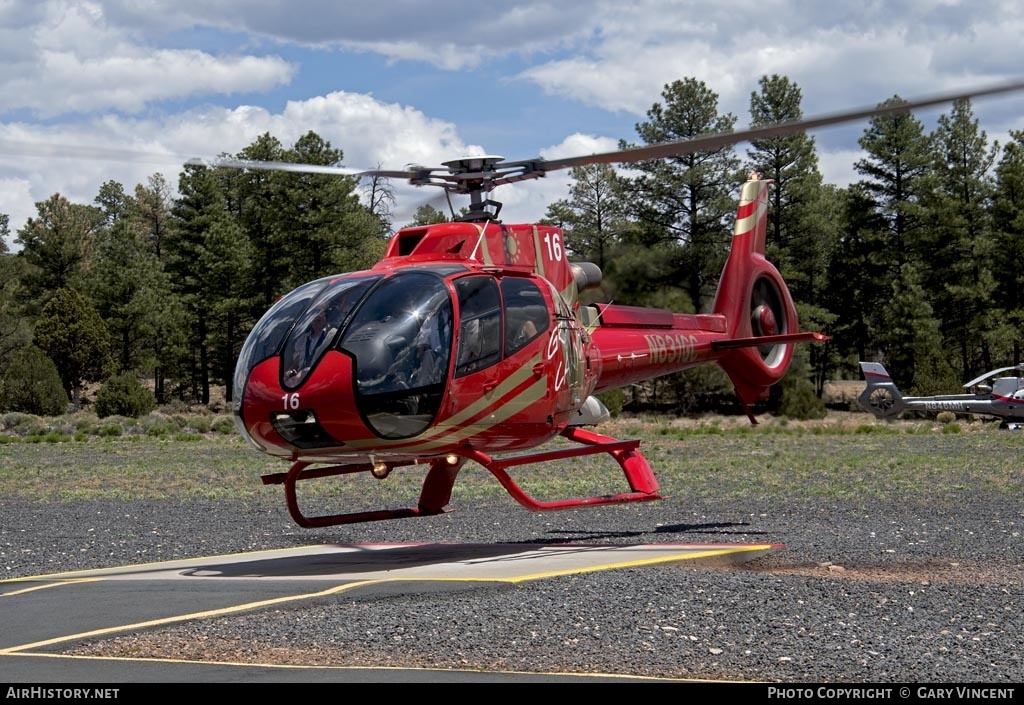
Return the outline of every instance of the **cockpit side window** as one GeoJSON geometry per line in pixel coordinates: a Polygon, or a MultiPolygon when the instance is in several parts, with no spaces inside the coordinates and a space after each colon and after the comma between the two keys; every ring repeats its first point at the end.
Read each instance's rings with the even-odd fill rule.
{"type": "Polygon", "coordinates": [[[510,355],[519,350],[549,327],[550,317],[540,289],[534,282],[528,279],[507,277],[502,280],[500,285],[505,311],[505,355],[510,355]]]}
{"type": "Polygon", "coordinates": [[[459,377],[478,371],[499,361],[501,354],[501,305],[498,287],[494,279],[489,276],[471,276],[456,280],[455,285],[459,302],[460,322],[458,352],[455,376],[459,377]]]}
{"type": "Polygon", "coordinates": [[[337,332],[343,325],[355,306],[376,279],[365,277],[356,279],[340,279],[322,291],[298,320],[282,352],[282,386],[286,389],[295,389],[302,383],[333,341],[337,332]]]}

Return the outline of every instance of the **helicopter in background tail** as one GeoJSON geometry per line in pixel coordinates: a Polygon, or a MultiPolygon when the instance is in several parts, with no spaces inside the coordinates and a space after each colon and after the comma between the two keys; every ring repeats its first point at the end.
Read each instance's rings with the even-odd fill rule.
{"type": "Polygon", "coordinates": [[[928,396],[904,396],[895,385],[883,364],[875,362],[859,362],[868,385],[858,398],[858,402],[861,407],[881,419],[893,419],[908,411],[940,412],[945,411],[961,414],[988,416],[1000,419],[1001,427],[1017,430],[1024,427],[1024,365],[1004,367],[990,371],[964,384],[963,388],[969,393],[928,396]],[[1017,374],[1001,377],[996,376],[1011,371],[1017,374]]]}

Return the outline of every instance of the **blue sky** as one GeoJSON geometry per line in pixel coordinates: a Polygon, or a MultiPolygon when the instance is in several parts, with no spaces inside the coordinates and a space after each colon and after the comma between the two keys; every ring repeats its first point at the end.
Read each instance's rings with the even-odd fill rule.
{"type": "MultiPolygon", "coordinates": [[[[719,95],[720,111],[734,114],[738,129],[749,124],[748,101],[762,74],[786,75],[802,89],[805,117],[873,105],[894,95],[911,98],[1001,83],[1024,75],[1018,65],[1024,18],[1016,2],[993,0],[819,2],[794,0],[546,2],[376,0],[372,3],[329,0],[0,0],[0,212],[10,215],[12,235],[36,212],[34,204],[58,192],[77,203],[91,203],[104,181],[117,180],[129,191],[158,171],[174,186],[183,161],[175,157],[153,161],[105,158],[111,149],[205,158],[239,151],[267,131],[288,146],[311,129],[344,151],[344,164],[355,169],[400,169],[411,163],[433,165],[468,154],[497,154],[512,160],[612,151],[620,139],[636,141],[635,128],[669,82],[693,76],[719,95]],[[62,158],[54,145],[74,145],[91,149],[91,158],[62,158]],[[25,156],[23,145],[51,145],[42,156],[25,156]]],[[[508,222],[541,218],[548,203],[565,195],[567,174],[557,173],[541,180],[506,186],[494,193],[508,222]]],[[[866,123],[813,131],[825,180],[843,186],[856,179],[857,140],[866,123]]],[[[1024,93],[978,99],[974,112],[991,140],[1006,141],[1009,129],[1024,129],[1024,93]]],[[[398,223],[433,193],[403,186],[394,213],[398,223]]],[[[944,108],[919,113],[929,129],[944,108]]]]}

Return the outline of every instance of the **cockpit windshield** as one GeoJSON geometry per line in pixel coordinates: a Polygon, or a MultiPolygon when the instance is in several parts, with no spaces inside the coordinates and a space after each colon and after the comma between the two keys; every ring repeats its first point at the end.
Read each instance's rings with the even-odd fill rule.
{"type": "MultiPolygon", "coordinates": [[[[281,298],[254,327],[240,353],[234,383],[237,421],[241,422],[241,404],[251,372],[260,363],[277,357],[280,388],[288,393],[300,391],[312,377],[319,380],[312,394],[303,394],[301,399],[315,407],[322,404],[352,404],[365,423],[381,437],[392,439],[410,438],[425,431],[441,412],[449,377],[460,382],[513,356],[529,357],[528,346],[549,330],[553,320],[543,292],[532,278],[472,273],[459,264],[403,268],[392,273],[364,272],[326,277],[298,288],[281,298]],[[315,372],[332,350],[350,358],[349,373],[340,374],[342,358],[323,376],[315,372]],[[455,311],[459,311],[462,325],[456,330],[455,311]]],[[[336,442],[325,428],[308,423],[314,410],[302,408],[299,426],[291,412],[284,414],[290,421],[275,420],[275,427],[290,442],[303,448],[336,442]]],[[[551,298],[561,301],[557,291],[551,298]]],[[[557,315],[568,316],[561,308],[557,315]]]]}
{"type": "Polygon", "coordinates": [[[424,430],[439,410],[451,352],[453,309],[448,289],[440,275],[427,271],[410,271],[397,274],[383,281],[368,294],[342,333],[338,348],[354,358],[357,402],[363,415],[378,434],[388,438],[408,437],[424,430]]]}
{"type": "Polygon", "coordinates": [[[325,288],[296,322],[282,352],[282,385],[284,389],[294,389],[301,385],[317,362],[332,343],[337,333],[367,290],[379,278],[375,277],[342,278],[325,288]]]}

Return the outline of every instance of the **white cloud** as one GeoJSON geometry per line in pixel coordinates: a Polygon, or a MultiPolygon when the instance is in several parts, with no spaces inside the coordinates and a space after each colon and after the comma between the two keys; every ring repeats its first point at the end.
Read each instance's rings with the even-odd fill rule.
{"type": "Polygon", "coordinates": [[[30,182],[26,179],[14,178],[1,178],[0,183],[0,212],[5,213],[9,216],[9,225],[11,236],[7,242],[8,250],[12,249],[13,241],[18,229],[24,225],[27,219],[36,215],[30,182]]]}
{"type": "Polygon", "coordinates": [[[819,150],[819,169],[825,182],[844,188],[865,178],[856,172],[853,165],[859,160],[867,156],[862,150],[844,149],[819,150]]]}
{"type": "MultiPolygon", "coordinates": [[[[138,119],[109,115],[80,125],[56,127],[0,124],[0,145],[9,145],[29,154],[0,154],[0,174],[8,174],[0,203],[0,211],[10,214],[12,232],[23,226],[26,218],[34,214],[32,204],[59,193],[77,203],[91,203],[106,180],[119,181],[129,192],[155,172],[162,173],[173,188],[185,158],[212,158],[224,152],[237,153],[267,132],[287,147],[311,130],[344,151],[344,164],[356,169],[403,168],[411,162],[435,167],[454,156],[481,152],[481,147],[462,143],[453,124],[433,119],[407,106],[381,103],[365,95],[338,92],[304,101],[290,101],[280,114],[250,105],[232,109],[204,108],[160,119],[138,119]],[[78,153],[62,149],[60,145],[85,146],[78,153]],[[120,156],[125,152],[137,155],[130,162],[120,156]],[[40,145],[33,156],[32,145],[40,145]]],[[[407,201],[422,199],[424,192],[411,186],[395,184],[407,201]]]]}
{"type": "Polygon", "coordinates": [[[293,78],[296,67],[276,56],[216,55],[193,49],[163,49],[137,41],[135,35],[107,23],[101,4],[90,2],[52,2],[46,5],[46,17],[33,26],[19,30],[31,40],[19,40],[16,54],[0,65],[0,91],[4,96],[4,110],[27,109],[42,117],[111,109],[137,113],[155,101],[200,95],[263,91],[285,84],[293,78]]]}
{"type": "MultiPolygon", "coordinates": [[[[5,96],[0,144],[29,141],[90,146],[92,160],[0,154],[1,208],[16,229],[34,203],[58,192],[77,202],[90,203],[104,181],[113,179],[131,189],[157,170],[174,182],[182,160],[100,160],[106,150],[120,149],[203,157],[240,150],[266,131],[288,145],[311,129],[344,151],[346,166],[397,169],[413,162],[433,166],[457,157],[486,151],[473,140],[489,141],[507,125],[500,150],[514,159],[548,142],[547,157],[614,151],[618,139],[635,139],[632,129],[671,81],[695,76],[720,96],[719,111],[735,114],[738,128],[748,124],[748,99],[763,74],[788,75],[803,91],[805,116],[870,105],[897,94],[907,98],[1003,80],[1017,74],[1016,48],[1024,23],[1010,0],[870,2],[859,6],[791,0],[736,0],[728,4],[638,0],[634,2],[519,2],[496,6],[465,0],[428,5],[416,0],[379,0],[359,9],[327,0],[261,3],[238,0],[0,0],[0,88],[5,96]],[[375,80],[396,97],[387,102],[372,95],[375,80]],[[258,106],[255,95],[275,90],[272,100],[258,106]],[[465,138],[480,123],[486,137],[465,138]],[[598,131],[582,123],[593,116],[598,131]],[[244,91],[246,105],[231,97],[244,91]]],[[[501,188],[494,198],[505,202],[505,220],[528,221],[542,217],[547,204],[564,196],[568,173],[556,171],[545,178],[501,188]]],[[[825,180],[844,186],[858,153],[854,144],[863,124],[815,132],[825,180]]],[[[1020,97],[978,103],[976,109],[991,137],[1005,141],[1006,130],[1024,128],[1020,97]]],[[[401,189],[400,197],[416,203],[426,200],[422,189],[401,189]]]]}
{"type": "Polygon", "coordinates": [[[589,35],[602,13],[603,3],[525,2],[489,4],[471,0],[446,0],[442,3],[425,3],[420,0],[381,0],[361,4],[356,12],[351,4],[324,0],[294,0],[290,2],[254,3],[248,0],[173,0],[144,2],[140,0],[107,0],[108,17],[136,31],[148,33],[155,27],[169,28],[214,27],[235,32],[246,32],[280,43],[323,48],[346,48],[377,53],[391,60],[413,60],[455,70],[473,67],[494,58],[510,54],[545,52],[568,41],[589,35]]]}

